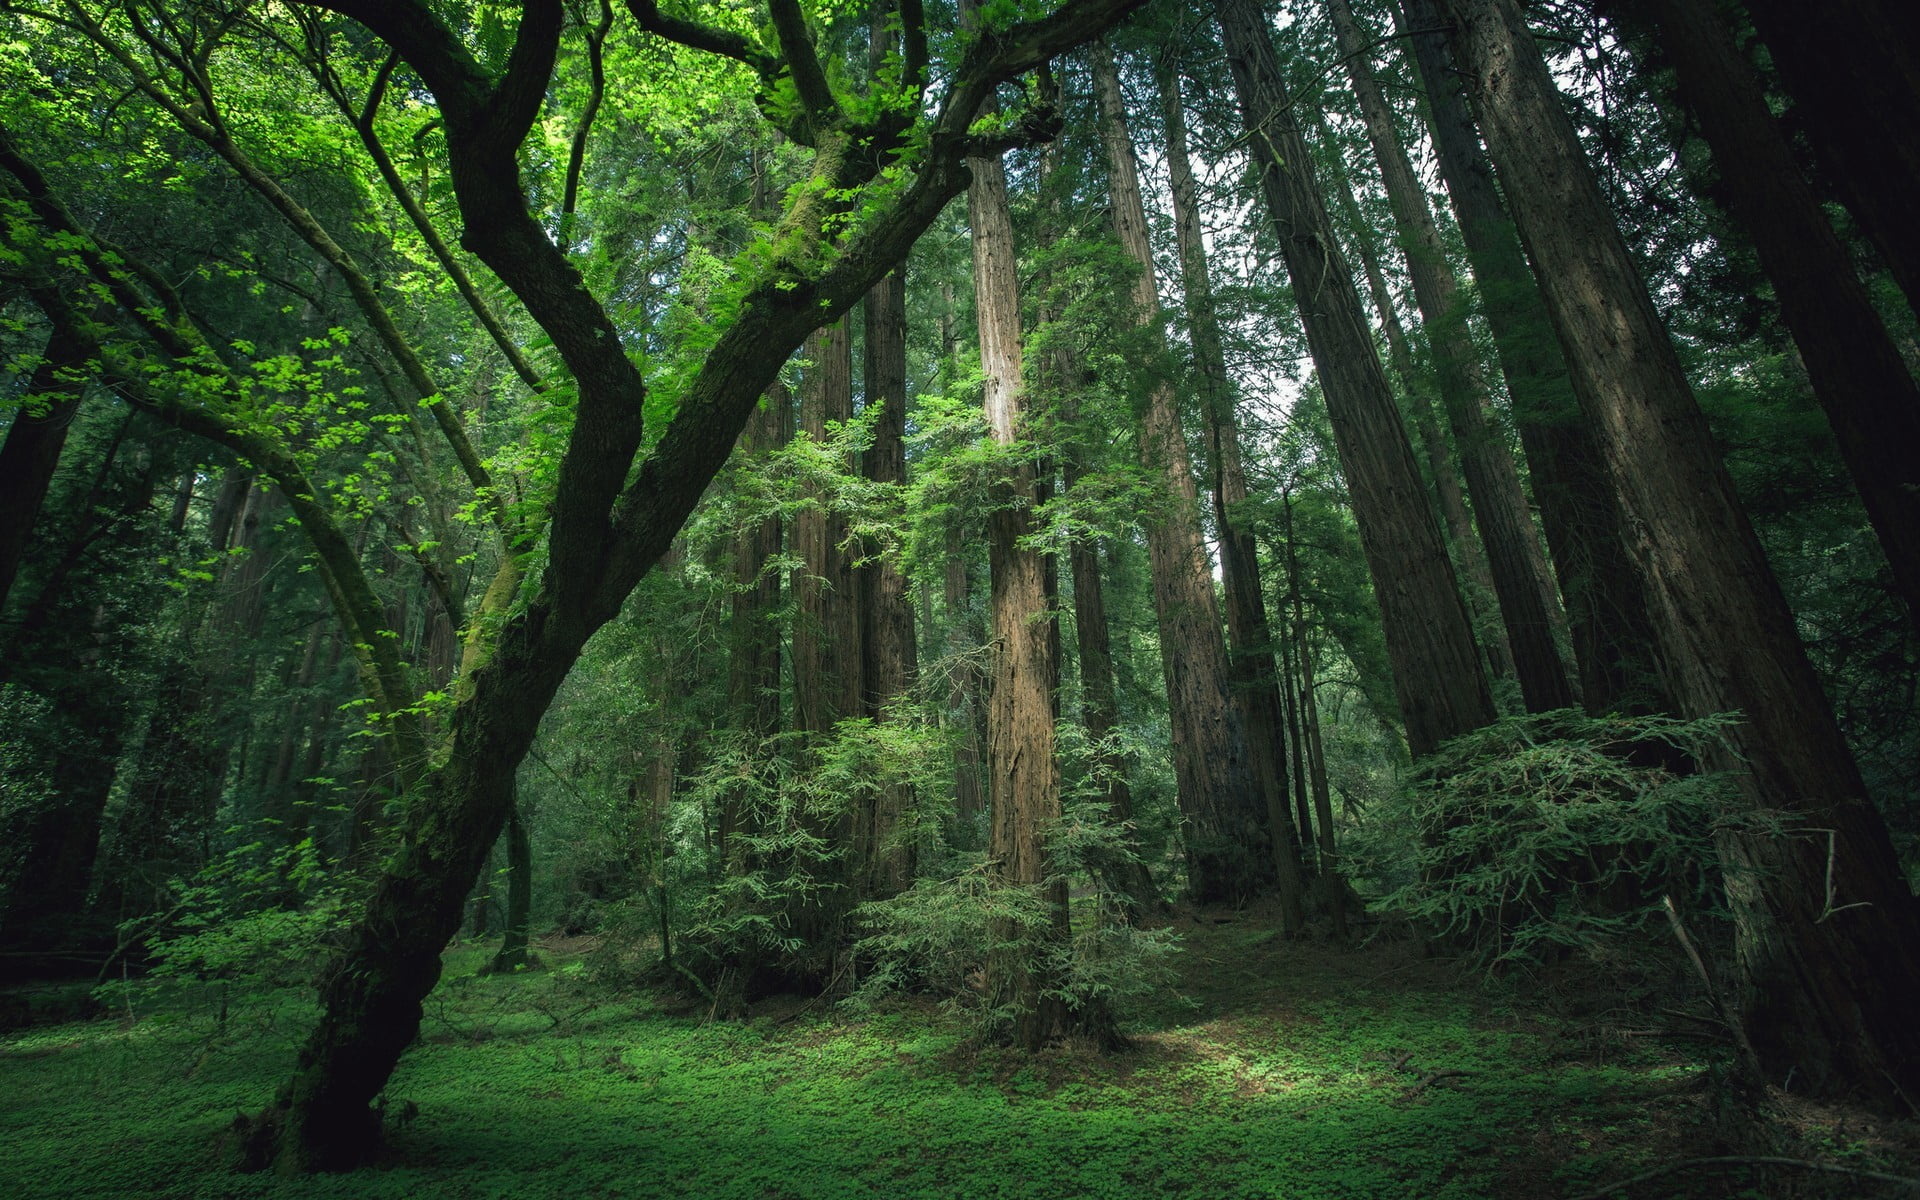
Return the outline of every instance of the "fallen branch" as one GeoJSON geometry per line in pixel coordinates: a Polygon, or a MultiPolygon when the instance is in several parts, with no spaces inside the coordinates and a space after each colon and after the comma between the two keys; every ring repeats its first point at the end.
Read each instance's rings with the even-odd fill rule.
{"type": "Polygon", "coordinates": [[[1604,1200],[1627,1188],[1659,1177],[1695,1167],[1720,1165],[1782,1166],[1902,1185],[1912,1191],[1920,1192],[1920,1179],[1864,1169],[1783,1157],[1765,1156],[1713,1156],[1679,1160],[1577,1196],[1570,1200],[1604,1200]]]}
{"type": "Polygon", "coordinates": [[[1441,1070],[1427,1073],[1419,1082],[1407,1090],[1404,1098],[1412,1098],[1419,1095],[1430,1086],[1440,1081],[1451,1078],[1458,1078],[1470,1076],[1473,1072],[1462,1070],[1441,1070]]]}

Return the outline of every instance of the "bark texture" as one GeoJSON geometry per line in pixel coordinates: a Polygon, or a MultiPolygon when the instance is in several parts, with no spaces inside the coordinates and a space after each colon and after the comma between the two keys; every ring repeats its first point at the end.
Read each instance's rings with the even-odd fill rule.
{"type": "Polygon", "coordinates": [[[1445,546],[1424,498],[1419,472],[1313,174],[1310,154],[1289,110],[1267,22],[1255,0],[1223,0],[1217,12],[1268,215],[1279,237],[1328,408],[1381,612],[1409,746],[1415,755],[1427,754],[1443,741],[1491,722],[1495,712],[1445,546]]]}
{"type": "MultiPolygon", "coordinates": [[[[1021,542],[1031,531],[1038,484],[1031,461],[1015,458],[1006,463],[996,484],[988,528],[993,649],[988,705],[987,767],[990,832],[989,854],[999,879],[1017,887],[1040,889],[1049,914],[1043,928],[1001,932],[1021,944],[989,961],[989,987],[997,1003],[1014,1006],[1013,1043],[1032,1050],[1067,1033],[1067,1010],[1055,992],[1061,984],[1046,971],[1049,944],[1066,941],[1066,885],[1053,871],[1045,843],[1046,830],[1061,814],[1060,777],[1056,753],[1055,710],[1058,665],[1048,573],[1042,555],[1021,542]]],[[[1002,163],[996,158],[972,158],[968,204],[986,416],[993,441],[1010,452],[1024,433],[1023,374],[1016,251],[1002,163]]]]}
{"type": "Polygon", "coordinates": [[[1740,758],[1719,764],[1736,770],[1754,808],[1781,814],[1784,833],[1732,828],[1720,840],[1745,1002],[1742,1020],[1769,1076],[1826,1095],[1856,1094],[1891,1108],[1920,1087],[1920,1026],[1911,1020],[1911,1000],[1920,988],[1914,901],[1899,871],[1885,825],[1871,803],[1800,642],[1792,618],[1719,457],[1669,339],[1604,201],[1543,59],[1514,0],[1445,0],[1456,50],[1563,348],[1584,415],[1596,431],[1631,534],[1630,548],[1651,592],[1659,665],[1665,685],[1685,716],[1738,709],[1745,717],[1731,741],[1740,758]]]}
{"type": "MultiPolygon", "coordinates": [[[[1140,456],[1163,490],[1162,506],[1147,518],[1146,535],[1171,725],[1179,804],[1184,819],[1190,893],[1198,903],[1241,900],[1270,885],[1275,876],[1273,856],[1259,851],[1270,843],[1269,798],[1278,781],[1249,762],[1247,730],[1231,695],[1229,669],[1211,568],[1200,525],[1199,497],[1172,384],[1159,380],[1151,386],[1140,427],[1140,456]]],[[[1110,53],[1098,43],[1091,47],[1116,234],[1125,253],[1139,266],[1132,297],[1138,322],[1158,340],[1160,312],[1154,264],[1135,158],[1110,53]]]]}
{"type": "Polygon", "coordinates": [[[1467,325],[1468,311],[1421,186],[1399,136],[1394,115],[1374,77],[1367,34],[1355,19],[1348,0],[1328,0],[1338,39],[1393,215],[1431,354],[1441,398],[1460,458],[1524,701],[1529,711],[1538,712],[1571,706],[1576,700],[1554,636],[1561,620],[1543,552],[1511,452],[1491,416],[1491,394],[1467,325]]]}

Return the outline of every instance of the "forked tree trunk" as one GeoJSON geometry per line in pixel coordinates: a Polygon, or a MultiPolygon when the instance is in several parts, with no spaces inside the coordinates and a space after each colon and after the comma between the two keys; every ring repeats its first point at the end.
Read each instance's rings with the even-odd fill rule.
{"type": "Polygon", "coordinates": [[[1417,757],[1494,719],[1495,712],[1445,546],[1426,503],[1416,463],[1315,180],[1309,151],[1289,111],[1267,21],[1255,0],[1224,0],[1216,11],[1268,213],[1276,228],[1327,404],[1381,612],[1409,747],[1417,757]]]}
{"type": "Polygon", "coordinates": [[[1920,1024],[1912,1020],[1912,999],[1920,990],[1915,907],[1881,817],[1870,802],[1753,529],[1742,512],[1676,354],[1607,207],[1541,54],[1514,0],[1445,0],[1455,46],[1573,376],[1583,412],[1596,431],[1632,537],[1631,549],[1652,595],[1658,658],[1664,682],[1685,717],[1737,709],[1743,716],[1719,765],[1736,773],[1754,810],[1776,814],[1785,826],[1730,824],[1719,837],[1745,1000],[1742,1021],[1769,1077],[1826,1096],[1858,1094],[1892,1110],[1920,1091],[1920,1024]]]}
{"type": "MultiPolygon", "coordinates": [[[[1066,883],[1052,868],[1045,842],[1046,831],[1061,815],[1060,775],[1056,755],[1054,696],[1058,675],[1052,608],[1042,555],[1022,543],[1031,531],[1038,482],[1030,461],[1005,464],[995,485],[988,530],[994,653],[988,703],[987,769],[990,830],[989,853],[998,877],[1009,885],[1038,889],[1049,912],[1040,928],[998,931],[1017,945],[989,962],[989,987],[996,1003],[1013,1006],[1013,1044],[1030,1051],[1067,1033],[1067,1011],[1057,992],[1062,983],[1046,969],[1053,947],[1067,940],[1066,883]]],[[[1016,255],[1003,166],[998,158],[971,158],[968,203],[986,415],[993,441],[1010,450],[1024,433],[1023,382],[1016,255]]]]}
{"type": "Polygon", "coordinates": [[[1596,440],[1580,414],[1543,301],[1485,157],[1434,0],[1403,0],[1404,23],[1426,90],[1434,151],[1460,228],[1504,374],[1566,608],[1584,707],[1591,713],[1665,711],[1651,654],[1652,633],[1645,591],[1625,549],[1619,513],[1596,440]]]}
{"type": "Polygon", "coordinates": [[[1544,555],[1511,453],[1490,417],[1490,394],[1467,323],[1468,313],[1425,196],[1398,133],[1393,113],[1376,82],[1368,53],[1369,39],[1356,21],[1347,0],[1327,1],[1393,215],[1434,365],[1436,381],[1460,457],[1524,702],[1529,711],[1540,712],[1572,706],[1576,699],[1558,650],[1556,631],[1561,622],[1544,555]]]}
{"type": "MultiPolygon", "coordinates": [[[[1266,613],[1254,534],[1245,508],[1249,495],[1237,424],[1235,386],[1228,374],[1200,221],[1198,191],[1187,152],[1185,114],[1176,62],[1171,54],[1163,57],[1158,77],[1164,117],[1176,239],[1181,259],[1182,288],[1207,430],[1213,512],[1220,553],[1231,652],[1228,669],[1243,718],[1254,773],[1268,805],[1268,822],[1283,932],[1304,925],[1306,880],[1301,847],[1309,832],[1297,826],[1288,809],[1284,713],[1275,672],[1274,641],[1266,613]]],[[[1119,101],[1117,78],[1096,51],[1096,83],[1110,104],[1119,101]]]]}
{"type": "MultiPolygon", "coordinates": [[[[1176,397],[1169,382],[1153,383],[1140,429],[1141,461],[1159,485],[1161,508],[1147,517],[1146,534],[1170,719],[1179,804],[1184,819],[1190,893],[1198,903],[1239,901],[1273,884],[1275,856],[1260,851],[1271,843],[1268,788],[1278,782],[1250,762],[1246,728],[1230,693],[1227,655],[1209,559],[1201,532],[1198,497],[1176,397]]],[[[1158,335],[1160,314],[1153,258],[1135,160],[1110,55],[1101,43],[1090,47],[1107,156],[1114,225],[1121,247],[1139,268],[1132,299],[1140,326],[1158,335]]]]}

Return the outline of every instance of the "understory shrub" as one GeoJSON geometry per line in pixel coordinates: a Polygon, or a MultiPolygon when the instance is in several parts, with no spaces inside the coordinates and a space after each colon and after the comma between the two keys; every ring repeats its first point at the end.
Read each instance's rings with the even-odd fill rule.
{"type": "Polygon", "coordinates": [[[1387,892],[1376,907],[1405,915],[1484,963],[1540,959],[1644,926],[1670,894],[1681,907],[1711,908],[1716,889],[1714,834],[1730,821],[1763,819],[1735,812],[1734,785],[1725,774],[1690,771],[1687,766],[1723,744],[1723,734],[1738,718],[1725,713],[1689,721],[1660,717],[1591,717],[1572,709],[1507,718],[1448,743],[1419,763],[1395,801],[1376,812],[1348,850],[1357,872],[1387,892]]]}

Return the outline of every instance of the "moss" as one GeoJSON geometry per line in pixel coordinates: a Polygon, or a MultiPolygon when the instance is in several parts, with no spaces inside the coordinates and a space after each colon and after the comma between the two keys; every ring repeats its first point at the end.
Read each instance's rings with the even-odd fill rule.
{"type": "Polygon", "coordinates": [[[349,1174],[301,1179],[230,1175],[222,1167],[221,1132],[286,1078],[312,1007],[281,993],[236,1002],[221,1033],[212,1001],[181,992],[131,1026],[119,1020],[35,1028],[1,1039],[0,1194],[23,1197],[243,1196],[1020,1197],[1482,1197],[1579,1190],[1669,1145],[1677,1118],[1645,1095],[1700,1064],[1647,1041],[1591,1061],[1565,1061],[1569,1031],[1536,1011],[1523,1019],[1479,993],[1396,976],[1389,990],[1358,982],[1403,964],[1380,954],[1337,955],[1255,938],[1231,929],[1192,940],[1192,999],[1169,1005],[1124,1054],[1066,1046],[1031,1057],[969,1043],[933,1006],[907,1002],[856,1020],[821,1006],[730,1024],[663,1012],[647,998],[599,990],[561,955],[546,974],[476,977],[484,950],[460,948],[388,1093],[389,1150],[377,1165],[349,1174]],[[1468,1072],[1421,1085],[1438,1070],[1468,1072]]]}

